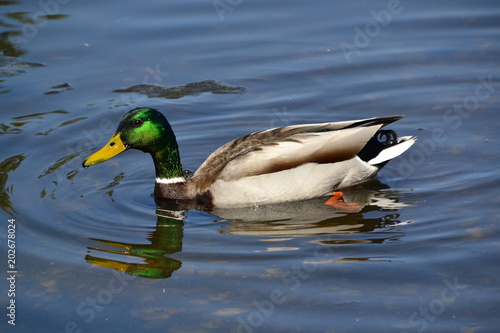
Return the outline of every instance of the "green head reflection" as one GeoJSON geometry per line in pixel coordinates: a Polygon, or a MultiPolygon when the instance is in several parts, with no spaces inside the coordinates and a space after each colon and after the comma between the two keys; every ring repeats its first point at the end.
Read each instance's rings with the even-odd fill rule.
{"type": "Polygon", "coordinates": [[[167,255],[182,251],[183,225],[183,218],[163,216],[158,215],[157,224],[155,229],[148,238],[150,244],[134,244],[98,239],[90,239],[115,249],[105,249],[97,247],[89,247],[90,250],[126,256],[127,260],[119,260],[111,259],[89,255],[85,257],[86,261],[92,264],[120,271],[131,275],[153,279],[161,279],[168,278],[183,265],[180,261],[166,256],[167,255]],[[142,263],[132,262],[135,258],[142,259],[142,263]]]}

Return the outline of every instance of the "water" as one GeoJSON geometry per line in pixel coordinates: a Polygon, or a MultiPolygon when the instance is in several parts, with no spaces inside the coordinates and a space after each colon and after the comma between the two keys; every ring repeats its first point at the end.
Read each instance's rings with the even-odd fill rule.
{"type": "Polygon", "coordinates": [[[370,331],[399,332],[495,332],[499,324],[499,201],[499,92],[500,8],[497,2],[441,1],[361,1],[357,3],[232,1],[125,2],[1,2],[0,90],[2,94],[0,169],[2,220],[2,275],[9,277],[7,245],[9,219],[15,219],[16,273],[15,297],[7,296],[10,284],[2,278],[2,326],[11,331],[83,332],[144,331],[189,332],[351,332],[370,331]],[[388,164],[376,181],[346,192],[346,199],[362,204],[358,211],[336,211],[323,205],[323,200],[210,212],[157,206],[151,196],[154,172],[149,156],[132,150],[101,165],[83,170],[80,162],[109,139],[123,113],[139,105],[160,109],[169,119],[180,143],[183,167],[194,171],[214,149],[234,138],[259,129],[298,123],[336,121],[402,113],[407,117],[390,126],[401,135],[418,135],[418,143],[406,154],[388,164]],[[135,92],[113,92],[137,85],[154,84],[169,88],[209,80],[246,89],[226,94],[192,91],[182,95],[151,97],[135,92]],[[16,327],[9,326],[6,306],[15,298],[16,327]]]}

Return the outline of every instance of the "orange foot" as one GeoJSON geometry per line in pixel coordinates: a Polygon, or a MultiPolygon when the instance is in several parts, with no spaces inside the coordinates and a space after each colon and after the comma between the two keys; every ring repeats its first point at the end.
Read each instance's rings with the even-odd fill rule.
{"type": "Polygon", "coordinates": [[[329,205],[337,209],[346,210],[358,210],[362,208],[362,206],[356,203],[347,203],[342,200],[343,193],[339,191],[335,191],[337,192],[334,192],[332,197],[325,202],[326,205],[329,205]]]}

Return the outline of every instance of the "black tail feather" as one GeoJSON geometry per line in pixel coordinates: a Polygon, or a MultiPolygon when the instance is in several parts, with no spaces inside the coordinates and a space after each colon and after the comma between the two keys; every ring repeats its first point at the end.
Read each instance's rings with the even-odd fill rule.
{"type": "Polygon", "coordinates": [[[362,120],[354,123],[349,126],[345,127],[346,128],[352,128],[362,126],[371,126],[381,124],[383,125],[383,127],[403,118],[405,116],[401,115],[395,115],[393,116],[389,116],[373,118],[362,120]]]}
{"type": "MultiPolygon", "coordinates": [[[[363,161],[367,162],[372,159],[379,155],[381,151],[398,143],[397,133],[392,130],[378,130],[375,134],[367,143],[362,150],[358,153],[358,157],[360,157],[363,161]]],[[[379,166],[382,167],[386,162],[379,166]]]]}

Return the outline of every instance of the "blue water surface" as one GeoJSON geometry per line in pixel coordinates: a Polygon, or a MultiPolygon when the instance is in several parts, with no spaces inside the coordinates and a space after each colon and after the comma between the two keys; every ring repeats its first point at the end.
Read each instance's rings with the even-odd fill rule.
{"type": "Polygon", "coordinates": [[[0,1],[0,87],[1,97],[0,140],[1,274],[2,332],[248,332],[496,332],[500,324],[499,170],[500,42],[500,4],[496,1],[419,1],[401,0],[338,2],[214,0],[194,1],[53,1],[0,1]],[[345,200],[361,204],[357,211],[336,210],[323,204],[324,198],[295,203],[209,211],[158,206],[152,197],[154,170],[150,157],[139,151],[129,151],[89,170],[81,167],[83,159],[109,140],[124,112],[139,106],[155,107],[167,116],[176,134],[184,168],[193,171],[220,145],[252,131],[293,124],[347,120],[404,113],[405,118],[390,126],[401,135],[418,136],[416,146],[384,167],[377,180],[345,192],[345,200]],[[139,92],[115,92],[139,85],[181,87],[182,94],[151,97],[139,92]],[[243,90],[234,92],[182,90],[185,85],[210,80],[243,90]],[[15,244],[15,266],[8,267],[8,245],[15,244]],[[10,300],[15,300],[15,321],[8,317],[10,300]],[[15,295],[9,295],[10,276],[15,275],[15,295]]]}

